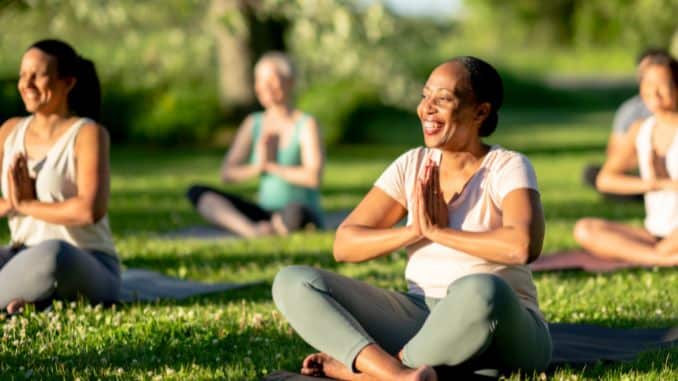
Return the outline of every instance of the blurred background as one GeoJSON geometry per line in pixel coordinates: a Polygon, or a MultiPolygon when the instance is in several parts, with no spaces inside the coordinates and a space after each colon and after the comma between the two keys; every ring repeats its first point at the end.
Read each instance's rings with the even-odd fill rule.
{"type": "Polygon", "coordinates": [[[21,54],[34,41],[48,37],[64,39],[97,64],[104,92],[104,122],[116,143],[168,146],[179,144],[226,146],[244,114],[258,108],[252,89],[252,65],[268,49],[286,50],[295,58],[301,75],[296,91],[299,107],[320,119],[326,142],[331,146],[346,143],[407,143],[420,142],[418,124],[414,111],[422,84],[433,66],[456,55],[476,55],[496,65],[504,76],[506,91],[506,114],[530,110],[611,111],[623,100],[637,91],[634,76],[635,57],[644,47],[655,46],[678,50],[678,0],[520,0],[507,2],[500,0],[352,0],[115,0],[0,0],[0,120],[25,113],[15,86],[21,54]]]}

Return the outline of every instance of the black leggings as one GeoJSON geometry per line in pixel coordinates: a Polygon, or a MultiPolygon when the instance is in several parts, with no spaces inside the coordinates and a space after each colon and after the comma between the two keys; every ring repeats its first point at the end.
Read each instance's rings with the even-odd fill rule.
{"type": "MultiPolygon", "coordinates": [[[[246,200],[234,194],[224,192],[209,186],[199,185],[192,185],[187,192],[187,197],[196,209],[200,199],[206,192],[210,192],[223,198],[231,203],[240,213],[248,218],[251,222],[267,221],[271,219],[273,212],[267,210],[252,202],[246,200]]],[[[275,211],[281,215],[284,224],[289,231],[293,231],[301,229],[310,224],[322,228],[321,219],[308,207],[298,203],[293,202],[288,204],[282,209],[275,211]]]]}

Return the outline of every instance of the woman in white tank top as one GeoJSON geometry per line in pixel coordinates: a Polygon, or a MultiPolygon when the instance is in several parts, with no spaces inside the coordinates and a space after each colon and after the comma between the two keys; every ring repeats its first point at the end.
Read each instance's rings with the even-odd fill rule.
{"type": "Polygon", "coordinates": [[[646,266],[678,266],[678,66],[677,61],[667,53],[658,53],[648,57],[649,62],[640,72],[640,94],[653,116],[636,122],[631,128],[623,147],[608,158],[597,179],[597,188],[603,192],[622,194],[644,193],[646,216],[643,228],[597,218],[585,218],[578,221],[574,229],[574,237],[588,253],[579,252],[578,255],[592,255],[599,258],[646,266]],[[640,176],[627,176],[629,158],[636,158],[640,176]]]}
{"type": "Polygon", "coordinates": [[[0,201],[0,216],[7,217],[11,235],[11,246],[0,250],[0,307],[11,313],[17,312],[26,303],[47,304],[54,298],[71,299],[81,296],[93,302],[112,302],[117,300],[120,286],[119,263],[113,243],[107,216],[107,206],[109,191],[109,136],[105,129],[96,123],[100,109],[100,92],[99,83],[93,63],[80,57],[68,44],[57,40],[43,40],[32,45],[22,57],[18,88],[29,116],[8,119],[0,129],[0,158],[2,194],[0,201]]]}

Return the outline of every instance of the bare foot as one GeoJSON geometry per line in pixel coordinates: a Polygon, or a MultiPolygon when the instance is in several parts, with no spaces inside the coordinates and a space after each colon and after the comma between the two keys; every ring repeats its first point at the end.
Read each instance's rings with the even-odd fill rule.
{"type": "Polygon", "coordinates": [[[428,366],[423,366],[413,371],[410,376],[404,378],[404,380],[413,381],[437,381],[437,375],[435,371],[432,367],[428,366]]]}
{"type": "Polygon", "coordinates": [[[309,355],[302,362],[301,374],[309,376],[321,377],[323,376],[339,380],[351,380],[355,377],[354,373],[343,364],[325,353],[320,352],[309,355]]]}
{"type": "Polygon", "coordinates": [[[276,234],[281,236],[285,236],[289,234],[289,231],[283,221],[282,216],[278,213],[274,213],[271,218],[271,225],[276,234]]]}
{"type": "Polygon", "coordinates": [[[270,235],[275,233],[275,232],[271,224],[267,221],[261,221],[257,223],[256,223],[254,227],[255,233],[255,237],[261,236],[265,236],[270,235]]]}
{"type": "Polygon", "coordinates": [[[12,315],[17,314],[22,312],[24,307],[26,303],[24,300],[20,299],[14,299],[16,300],[12,300],[7,306],[6,309],[8,313],[8,314],[12,315]]]}

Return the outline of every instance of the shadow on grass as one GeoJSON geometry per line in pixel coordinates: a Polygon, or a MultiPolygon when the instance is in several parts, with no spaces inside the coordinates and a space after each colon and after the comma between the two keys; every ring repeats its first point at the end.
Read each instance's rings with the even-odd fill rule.
{"type": "Polygon", "coordinates": [[[126,267],[145,268],[165,272],[187,266],[191,267],[213,269],[232,269],[235,275],[241,268],[269,268],[277,265],[281,267],[293,264],[299,264],[323,267],[329,269],[336,269],[340,265],[333,259],[331,251],[318,251],[313,253],[265,252],[259,252],[251,254],[232,254],[208,252],[204,248],[185,256],[177,257],[175,253],[164,253],[156,251],[153,257],[139,256],[126,257],[124,263],[126,267]]]}
{"type": "Polygon", "coordinates": [[[228,372],[234,372],[242,379],[260,379],[260,369],[298,368],[300,359],[310,350],[300,339],[277,330],[263,327],[259,329],[233,326],[222,329],[185,324],[164,324],[160,323],[137,328],[121,329],[115,336],[93,346],[87,345],[71,351],[27,351],[5,352],[0,355],[4,377],[22,379],[26,378],[26,369],[31,369],[33,379],[56,379],[55,369],[59,370],[60,376],[67,377],[77,375],[94,378],[119,379],[131,378],[131,373],[141,373],[144,378],[150,378],[147,372],[171,377],[175,371],[185,371],[197,366],[199,371],[214,376],[226,378],[228,372]],[[125,372],[115,375],[118,368],[122,368],[125,372]],[[109,375],[100,374],[105,370],[109,375]],[[53,364],[59,364],[56,369],[53,364]]]}
{"type": "Polygon", "coordinates": [[[572,371],[580,374],[583,379],[607,379],[613,375],[622,375],[632,373],[651,373],[674,372],[678,370],[678,366],[675,359],[678,355],[678,347],[674,347],[642,352],[637,358],[631,361],[620,362],[604,361],[600,361],[590,364],[561,364],[550,369],[548,373],[553,374],[557,372],[572,371]]]}

